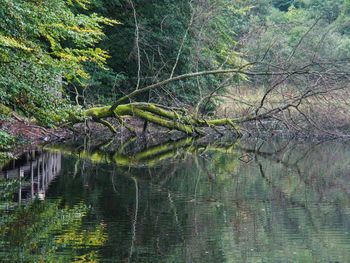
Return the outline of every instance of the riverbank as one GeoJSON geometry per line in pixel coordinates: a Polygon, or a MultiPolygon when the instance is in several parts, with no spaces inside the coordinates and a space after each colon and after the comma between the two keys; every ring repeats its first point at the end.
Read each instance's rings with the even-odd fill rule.
{"type": "MultiPolygon", "coordinates": [[[[183,133],[175,130],[170,130],[151,123],[147,124],[147,129],[143,120],[133,117],[123,117],[125,126],[121,127],[114,118],[107,119],[116,129],[116,133],[113,135],[107,127],[97,123],[90,122],[86,125],[82,124],[75,125],[74,132],[66,128],[45,128],[36,124],[28,119],[20,117],[12,113],[4,118],[0,119],[0,165],[10,159],[15,158],[24,152],[34,149],[39,145],[68,140],[81,137],[87,134],[97,142],[103,143],[112,140],[116,147],[124,145],[125,143],[129,144],[129,140],[137,137],[139,140],[135,146],[137,149],[146,145],[159,145],[165,142],[176,141],[187,136],[183,133]],[[136,133],[136,137],[127,127],[131,127],[136,133]]],[[[345,136],[339,136],[339,133],[324,133],[306,129],[301,131],[285,129],[279,122],[266,120],[258,123],[246,123],[240,126],[241,137],[245,138],[249,137],[266,139],[274,137],[289,139],[320,141],[332,139],[345,136]]],[[[206,141],[210,137],[210,141],[219,139],[221,137],[237,138],[237,133],[228,127],[219,127],[215,129],[207,127],[205,131],[205,136],[200,137],[206,141]]]]}
{"type": "Polygon", "coordinates": [[[7,161],[9,159],[14,158],[22,153],[35,147],[39,144],[51,142],[60,141],[68,138],[72,136],[72,132],[66,129],[58,128],[45,128],[34,123],[27,119],[21,118],[13,114],[11,116],[7,116],[0,119],[0,164],[7,161]]]}

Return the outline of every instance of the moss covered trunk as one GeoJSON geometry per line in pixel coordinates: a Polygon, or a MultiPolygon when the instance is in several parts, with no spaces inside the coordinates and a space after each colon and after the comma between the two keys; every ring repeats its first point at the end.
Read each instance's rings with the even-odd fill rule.
{"type": "Polygon", "coordinates": [[[150,103],[131,103],[119,105],[114,109],[110,106],[96,107],[84,110],[82,118],[71,117],[71,122],[75,123],[90,120],[103,124],[109,128],[113,132],[115,132],[114,127],[104,119],[111,118],[116,118],[122,125],[122,116],[134,116],[151,123],[173,130],[178,130],[190,136],[204,135],[203,127],[210,127],[217,131],[216,126],[230,126],[239,135],[238,129],[235,123],[239,120],[226,118],[222,119],[215,119],[211,120],[199,119],[192,115],[177,109],[177,110],[162,106],[150,103]]]}

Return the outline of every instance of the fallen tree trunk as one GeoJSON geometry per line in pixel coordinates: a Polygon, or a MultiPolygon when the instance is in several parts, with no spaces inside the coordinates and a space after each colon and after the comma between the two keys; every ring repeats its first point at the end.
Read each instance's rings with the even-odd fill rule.
{"type": "Polygon", "coordinates": [[[96,107],[85,110],[80,118],[73,116],[70,121],[74,124],[88,120],[98,122],[108,127],[111,131],[115,133],[115,128],[109,122],[104,119],[109,118],[116,118],[123,126],[122,116],[134,116],[151,123],[173,130],[177,130],[191,136],[205,135],[205,132],[200,128],[209,127],[219,132],[216,128],[218,126],[228,126],[233,129],[239,137],[240,133],[236,122],[239,122],[239,119],[228,119],[228,118],[208,120],[195,118],[194,116],[169,108],[150,103],[131,103],[127,104],[118,105],[113,111],[111,106],[96,107]]]}
{"type": "MultiPolygon", "coordinates": [[[[118,99],[111,105],[100,107],[91,108],[84,111],[79,117],[75,116],[71,116],[70,123],[74,124],[91,120],[102,124],[109,128],[111,132],[116,133],[115,127],[105,119],[108,118],[116,118],[120,124],[128,128],[131,132],[135,133],[134,129],[124,124],[122,116],[135,116],[145,121],[144,130],[149,122],[173,130],[177,130],[191,136],[205,135],[207,132],[203,127],[210,127],[222,136],[222,132],[216,127],[223,126],[227,126],[234,130],[237,136],[241,136],[238,125],[245,122],[256,121],[272,118],[278,114],[290,108],[298,108],[302,101],[310,97],[329,92],[329,90],[308,89],[300,95],[286,100],[281,104],[271,109],[266,108],[264,112],[260,113],[265,103],[266,97],[279,85],[275,85],[267,90],[261,101],[259,106],[253,111],[245,116],[238,118],[204,119],[200,119],[194,115],[192,115],[181,109],[177,109],[155,104],[142,102],[121,104],[129,101],[136,96],[151,90],[160,88],[172,82],[190,78],[208,75],[226,74],[230,74],[250,76],[285,76],[283,80],[280,84],[293,75],[305,75],[316,74],[310,69],[313,64],[308,64],[292,71],[264,72],[245,70],[255,63],[249,63],[237,68],[212,70],[199,72],[189,73],[170,78],[148,86],[138,89],[118,99]]],[[[342,72],[336,74],[343,76],[342,72]]]]}

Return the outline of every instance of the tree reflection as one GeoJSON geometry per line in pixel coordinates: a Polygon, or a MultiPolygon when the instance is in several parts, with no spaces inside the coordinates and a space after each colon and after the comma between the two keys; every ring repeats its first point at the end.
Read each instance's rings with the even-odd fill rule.
{"type": "MultiPolygon", "coordinates": [[[[63,153],[61,175],[54,180],[47,193],[47,198],[61,198],[59,208],[71,209],[72,214],[83,214],[79,224],[48,231],[56,233],[56,245],[71,244],[66,250],[75,257],[85,261],[84,256],[108,261],[127,262],[286,262],[346,262],[350,260],[350,187],[348,183],[350,144],[334,142],[312,143],[300,143],[296,141],[267,141],[255,140],[236,142],[207,142],[184,139],[150,146],[136,141],[130,141],[114,149],[111,142],[95,144],[86,141],[82,147],[77,144],[50,148],[53,153],[63,153]],[[100,247],[99,251],[92,249],[82,249],[95,240],[95,236],[100,242],[95,247],[100,247]],[[80,206],[84,206],[84,212],[79,213],[80,206]]],[[[7,232],[15,240],[19,239],[14,233],[7,232]]],[[[12,222],[20,222],[18,216],[12,222]]],[[[53,253],[60,253],[60,249],[53,253]]]]}
{"type": "Polygon", "coordinates": [[[93,262],[98,258],[98,249],[106,242],[105,227],[104,223],[96,223],[88,229],[82,229],[83,221],[89,211],[88,207],[82,202],[68,207],[60,200],[50,200],[46,202],[38,201],[45,199],[46,193],[50,184],[59,174],[61,170],[61,153],[48,153],[37,151],[33,151],[25,154],[18,159],[5,166],[0,179],[0,223],[0,255],[1,261],[12,262],[66,262],[70,261],[93,262]],[[67,250],[67,246],[74,249],[67,250]]]}
{"type": "Polygon", "coordinates": [[[18,184],[18,193],[16,198],[19,203],[28,201],[36,198],[45,199],[45,194],[51,182],[61,171],[61,153],[49,153],[38,151],[31,151],[24,154],[17,159],[12,161],[3,167],[0,173],[0,179],[14,182],[15,180],[18,184]]]}

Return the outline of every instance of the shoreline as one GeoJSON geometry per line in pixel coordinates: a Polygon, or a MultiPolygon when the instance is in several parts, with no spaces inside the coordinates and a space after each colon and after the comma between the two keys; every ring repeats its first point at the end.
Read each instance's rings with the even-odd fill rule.
{"type": "Polygon", "coordinates": [[[45,128],[39,125],[35,124],[23,119],[17,118],[10,118],[4,121],[0,121],[0,131],[7,137],[0,140],[0,164],[17,157],[24,152],[32,149],[43,143],[51,143],[68,139],[72,136],[72,132],[67,129],[57,128],[45,128]]]}
{"type": "MultiPolygon", "coordinates": [[[[87,135],[86,127],[82,125],[78,126],[76,130],[72,131],[66,128],[46,128],[22,119],[16,118],[11,118],[8,120],[0,121],[0,131],[7,133],[14,139],[5,146],[0,137],[0,165],[8,161],[17,157],[25,152],[43,144],[47,144],[68,141],[83,137],[87,135]]],[[[264,131],[258,130],[254,127],[250,125],[242,128],[242,135],[241,139],[251,138],[262,139],[274,139],[272,138],[305,141],[317,141],[340,140],[348,139],[350,136],[339,136],[327,134],[319,134],[310,132],[299,132],[284,130],[277,130],[269,129],[264,131]]],[[[137,137],[144,138],[145,141],[151,141],[161,143],[165,141],[174,141],[187,136],[177,131],[169,131],[163,128],[159,129],[159,126],[150,125],[147,132],[143,133],[142,129],[143,123],[137,119],[128,117],[127,121],[137,132],[137,137]]],[[[133,136],[129,133],[127,129],[117,126],[119,133],[113,134],[103,126],[89,123],[88,127],[90,136],[95,140],[99,140],[102,138],[106,140],[116,138],[121,141],[126,140],[133,136]]],[[[206,136],[197,138],[211,137],[215,140],[226,137],[230,138],[232,133],[229,129],[222,129],[223,135],[208,132],[206,136]]]]}

